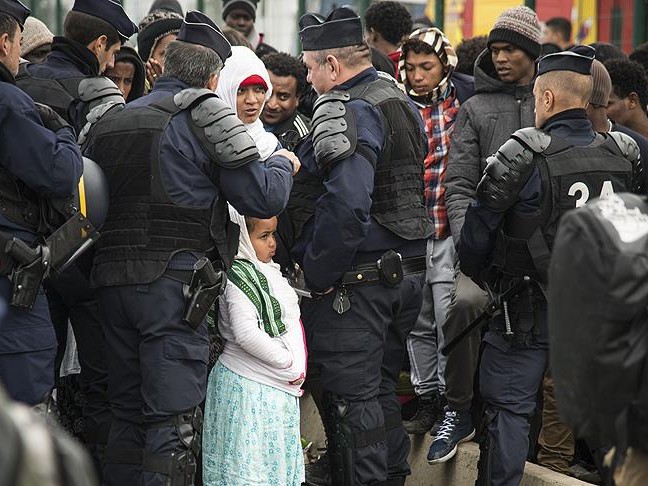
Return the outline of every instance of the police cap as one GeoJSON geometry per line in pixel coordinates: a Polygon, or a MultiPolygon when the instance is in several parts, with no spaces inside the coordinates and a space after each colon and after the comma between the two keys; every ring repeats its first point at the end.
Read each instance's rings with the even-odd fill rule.
{"type": "Polygon", "coordinates": [[[300,37],[304,51],[314,51],[358,45],[363,43],[364,39],[362,22],[359,16],[351,9],[347,7],[341,7],[333,10],[328,17],[324,18],[318,14],[308,13],[302,16],[299,22],[300,30],[300,37]]]}
{"type": "Polygon", "coordinates": [[[27,18],[31,13],[30,9],[17,0],[0,0],[0,13],[5,13],[14,18],[19,24],[22,31],[25,22],[27,18]]]}
{"type": "Polygon", "coordinates": [[[551,71],[569,71],[581,74],[590,75],[592,63],[596,52],[594,48],[584,45],[578,45],[569,50],[561,52],[546,55],[540,58],[538,66],[538,76],[551,71]]]}
{"type": "Polygon", "coordinates": [[[224,62],[227,58],[231,56],[231,46],[218,26],[206,15],[198,11],[188,11],[185,17],[177,37],[177,40],[185,42],[204,46],[215,51],[224,62]]]}
{"type": "Polygon", "coordinates": [[[137,26],[130,20],[119,1],[115,0],[75,0],[72,10],[90,15],[101,19],[107,22],[116,29],[123,42],[139,31],[137,26]]]}

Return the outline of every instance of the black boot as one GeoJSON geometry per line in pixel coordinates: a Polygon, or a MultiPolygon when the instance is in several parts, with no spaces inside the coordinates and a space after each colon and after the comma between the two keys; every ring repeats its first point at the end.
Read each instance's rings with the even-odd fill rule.
{"type": "Polygon", "coordinates": [[[420,435],[429,432],[442,414],[445,400],[443,396],[433,393],[419,396],[419,407],[415,415],[408,421],[403,422],[404,428],[408,434],[420,435]]]}
{"type": "Polygon", "coordinates": [[[319,460],[313,463],[305,465],[305,486],[331,486],[332,482],[331,481],[330,466],[327,451],[320,458],[319,460]]]}

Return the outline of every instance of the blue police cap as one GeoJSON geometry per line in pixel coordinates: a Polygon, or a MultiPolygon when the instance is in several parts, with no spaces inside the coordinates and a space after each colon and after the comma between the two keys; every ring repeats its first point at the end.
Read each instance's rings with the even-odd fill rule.
{"type": "Polygon", "coordinates": [[[137,27],[126,14],[120,2],[113,0],[75,0],[72,10],[90,15],[101,19],[107,22],[116,29],[123,42],[138,31],[137,27]]]}
{"type": "Polygon", "coordinates": [[[224,62],[227,58],[231,56],[231,45],[225,37],[219,27],[206,15],[198,11],[188,11],[186,14],[176,40],[204,46],[216,52],[224,62]]]}
{"type": "Polygon", "coordinates": [[[308,13],[302,16],[299,22],[300,30],[300,37],[304,51],[313,51],[344,47],[362,44],[364,40],[362,23],[360,17],[351,9],[347,7],[342,7],[333,10],[328,17],[324,18],[317,14],[308,13]]]}
{"type": "Polygon", "coordinates": [[[595,57],[596,52],[594,48],[584,45],[578,45],[569,50],[561,52],[546,55],[540,58],[538,65],[538,76],[551,71],[570,71],[581,74],[590,75],[592,63],[595,57]]]}
{"type": "Polygon", "coordinates": [[[31,13],[30,9],[17,0],[0,0],[0,12],[5,13],[17,20],[22,31],[25,22],[27,18],[31,13]]]}

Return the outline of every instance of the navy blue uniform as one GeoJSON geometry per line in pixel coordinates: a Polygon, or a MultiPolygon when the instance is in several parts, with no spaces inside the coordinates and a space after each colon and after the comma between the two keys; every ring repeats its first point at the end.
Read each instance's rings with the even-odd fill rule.
{"type": "MultiPolygon", "coordinates": [[[[309,369],[320,373],[325,400],[327,395],[345,408],[344,420],[355,437],[354,476],[357,484],[371,484],[391,478],[407,476],[410,471],[407,461],[409,440],[400,422],[400,405],[395,394],[395,386],[403,360],[405,339],[412,327],[420,310],[423,274],[405,275],[400,285],[391,289],[378,282],[348,287],[351,308],[340,315],[335,309],[336,289],[318,298],[303,300],[302,307],[310,358],[309,369]]],[[[386,133],[380,111],[363,100],[355,99],[346,103],[346,109],[353,111],[357,126],[358,151],[335,163],[325,175],[318,170],[310,136],[296,149],[304,170],[324,177],[325,192],[317,201],[314,215],[305,226],[293,252],[301,265],[308,287],[320,293],[338,284],[342,276],[356,265],[375,262],[386,250],[395,249],[405,258],[425,254],[425,239],[408,241],[378,224],[371,214],[375,175],[374,166],[383,149],[386,133]]],[[[335,89],[345,90],[377,80],[377,72],[371,67],[335,89]]],[[[330,445],[332,441],[331,431],[334,425],[324,416],[330,445]]],[[[411,107],[419,120],[418,111],[411,107]]]]}
{"type": "MultiPolygon", "coordinates": [[[[15,177],[42,197],[67,197],[73,192],[82,172],[82,160],[72,129],[64,127],[54,133],[43,126],[37,110],[32,100],[13,84],[13,77],[0,62],[0,164],[4,177],[15,177]]],[[[44,293],[40,291],[34,307],[30,312],[8,306],[12,287],[7,275],[0,277],[0,376],[12,398],[32,405],[41,401],[54,385],[54,362],[56,339],[44,293]]],[[[0,230],[30,243],[37,239],[35,233],[0,214],[0,230]]]]}
{"type": "MultiPolygon", "coordinates": [[[[487,432],[490,442],[489,462],[491,485],[508,486],[518,485],[522,478],[528,449],[529,419],[535,411],[537,393],[546,369],[548,344],[547,327],[547,302],[541,292],[536,291],[531,299],[531,318],[535,327],[532,342],[525,344],[515,344],[505,337],[506,327],[502,311],[493,318],[484,339],[485,344],[480,367],[480,386],[482,395],[487,405],[487,432]]],[[[488,209],[477,200],[468,208],[460,239],[459,258],[461,269],[465,274],[478,280],[483,278],[495,245],[496,235],[508,215],[515,213],[533,215],[540,210],[545,188],[537,164],[526,183],[519,192],[515,204],[505,212],[495,212],[488,209]]],[[[551,118],[543,129],[547,133],[561,137],[576,146],[584,147],[593,142],[596,136],[584,110],[568,110],[551,118]]],[[[511,314],[512,322],[518,314],[511,314]]]]}
{"type": "MultiPolygon", "coordinates": [[[[167,484],[168,477],[160,470],[160,461],[170,468],[172,455],[178,455],[188,448],[181,442],[186,439],[174,421],[178,415],[195,409],[205,399],[209,347],[205,320],[195,331],[182,321],[185,302],[183,283],[170,277],[166,274],[147,284],[102,286],[98,290],[100,303],[105,320],[105,332],[108,351],[109,397],[114,416],[105,457],[105,483],[111,485],[139,484],[154,485],[167,484]]],[[[160,172],[164,188],[174,204],[195,208],[210,208],[217,198],[226,198],[240,213],[260,218],[268,218],[279,213],[286,205],[292,184],[292,163],[283,156],[272,156],[264,162],[253,161],[234,169],[227,169],[215,164],[204,151],[192,131],[189,111],[181,111],[173,117],[163,132],[159,144],[160,172]]],[[[159,103],[189,86],[174,78],[160,78],[150,94],[129,104],[117,117],[127,117],[131,110],[159,103]]],[[[198,257],[187,251],[174,254],[167,266],[168,271],[189,271],[198,257]]],[[[92,138],[87,146],[92,156],[92,138]]],[[[93,271],[102,272],[96,265],[93,271]]]]}

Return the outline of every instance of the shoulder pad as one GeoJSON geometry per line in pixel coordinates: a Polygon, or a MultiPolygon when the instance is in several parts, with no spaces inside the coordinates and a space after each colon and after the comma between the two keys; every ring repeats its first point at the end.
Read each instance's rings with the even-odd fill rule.
{"type": "Polygon", "coordinates": [[[210,97],[218,97],[215,93],[205,88],[188,88],[181,91],[174,96],[174,102],[178,108],[183,109],[181,110],[187,109],[193,105],[197,101],[203,98],[210,97]]]}
{"type": "Polygon", "coordinates": [[[84,126],[79,135],[77,141],[78,145],[83,145],[87,139],[90,130],[103,116],[114,108],[116,110],[120,110],[124,107],[124,103],[112,100],[100,105],[91,110],[86,117],[87,122],[84,126]]]}
{"type": "Polygon", "coordinates": [[[316,161],[319,168],[323,170],[332,164],[349,156],[356,150],[357,140],[357,132],[355,118],[352,112],[346,108],[345,102],[350,99],[349,93],[337,92],[331,92],[319,98],[316,103],[312,121],[312,127],[311,131],[316,161]]]}
{"type": "Polygon", "coordinates": [[[489,209],[496,212],[504,212],[514,204],[520,191],[530,176],[534,166],[534,152],[515,138],[511,138],[493,155],[487,158],[487,164],[482,178],[477,187],[477,197],[482,204],[489,209]]]}
{"type": "Polygon", "coordinates": [[[529,127],[520,129],[513,133],[512,137],[528,147],[531,150],[536,153],[541,153],[551,144],[551,137],[543,131],[537,128],[529,127]]]}
{"type": "Polygon", "coordinates": [[[78,87],[78,95],[80,100],[87,103],[90,111],[102,104],[113,101],[120,103],[125,104],[123,96],[116,85],[107,77],[100,76],[84,78],[80,81],[78,87]]]}
{"type": "Polygon", "coordinates": [[[377,71],[378,78],[379,78],[385,81],[389,82],[395,86],[398,87],[398,83],[396,79],[391,75],[388,73],[381,71],[377,71]]]}
{"type": "Polygon", "coordinates": [[[640,150],[636,142],[629,135],[616,131],[612,131],[607,133],[614,141],[619,148],[623,156],[627,159],[631,161],[635,161],[639,159],[640,155],[640,150]]]}
{"type": "Polygon", "coordinates": [[[237,168],[249,162],[260,158],[258,150],[253,140],[242,123],[231,108],[223,101],[215,96],[204,97],[203,92],[202,99],[191,111],[192,125],[195,133],[214,162],[226,168],[237,168]]]}

